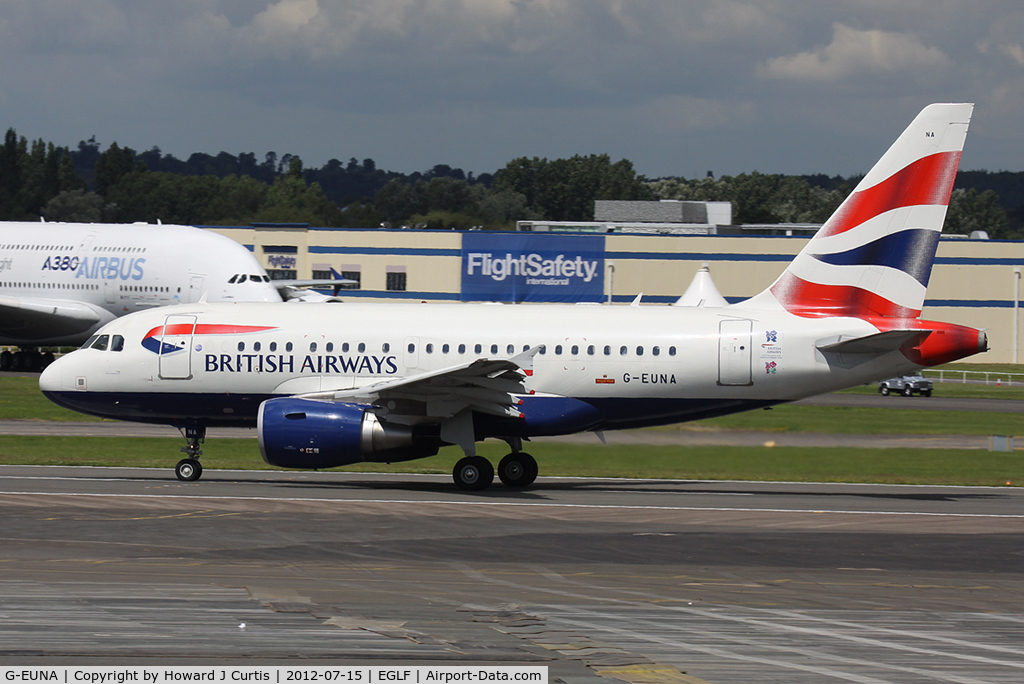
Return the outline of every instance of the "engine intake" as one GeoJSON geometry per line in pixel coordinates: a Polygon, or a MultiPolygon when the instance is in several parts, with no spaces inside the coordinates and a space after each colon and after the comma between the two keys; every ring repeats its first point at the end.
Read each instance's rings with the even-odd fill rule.
{"type": "Polygon", "coordinates": [[[410,426],[383,424],[367,405],[283,397],[267,400],[261,404],[258,415],[258,439],[262,458],[266,463],[279,467],[305,469],[325,469],[360,462],[394,462],[426,457],[437,453],[438,447],[436,440],[418,438],[410,426]]]}

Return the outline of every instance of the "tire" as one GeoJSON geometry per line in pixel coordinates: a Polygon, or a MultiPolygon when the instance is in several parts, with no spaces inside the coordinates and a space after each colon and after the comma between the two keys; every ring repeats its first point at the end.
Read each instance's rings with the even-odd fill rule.
{"type": "Polygon", "coordinates": [[[202,467],[200,463],[197,459],[192,459],[186,458],[178,462],[175,468],[175,473],[178,480],[186,482],[193,482],[199,480],[202,474],[202,467]]]}
{"type": "Polygon", "coordinates": [[[453,470],[453,480],[458,488],[465,491],[482,491],[492,484],[494,476],[494,468],[487,459],[478,456],[465,457],[457,462],[453,470]]]}
{"type": "Polygon", "coordinates": [[[909,397],[913,395],[913,390],[911,386],[906,386],[903,390],[902,392],[903,396],[909,397]]]}
{"type": "Polygon", "coordinates": [[[14,355],[10,351],[6,351],[0,352],[0,370],[4,371],[8,371],[12,370],[13,366],[14,355]]]}
{"type": "Polygon", "coordinates": [[[497,469],[497,473],[502,483],[508,487],[522,489],[534,483],[539,470],[535,459],[528,453],[521,452],[517,454],[511,453],[505,456],[500,462],[497,469]]]}
{"type": "Polygon", "coordinates": [[[922,396],[929,397],[933,394],[931,389],[925,389],[927,390],[922,390],[920,393],[922,396]]]}
{"type": "Polygon", "coordinates": [[[890,395],[890,390],[888,386],[887,385],[883,385],[879,387],[879,391],[881,395],[886,396],[890,395]]]}

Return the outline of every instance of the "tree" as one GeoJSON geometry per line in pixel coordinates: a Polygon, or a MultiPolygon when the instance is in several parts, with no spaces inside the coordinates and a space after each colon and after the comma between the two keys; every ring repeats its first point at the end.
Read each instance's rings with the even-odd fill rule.
{"type": "Polygon", "coordinates": [[[122,148],[114,141],[109,148],[99,156],[96,164],[95,191],[102,196],[106,196],[109,189],[113,186],[124,176],[132,172],[136,167],[135,151],[130,148],[122,148]]]}
{"type": "Polygon", "coordinates": [[[42,216],[49,221],[94,223],[104,221],[104,199],[93,192],[87,192],[83,189],[75,189],[68,191],[63,191],[48,201],[42,210],[42,216]]]}
{"type": "Polygon", "coordinates": [[[990,189],[979,194],[974,188],[967,189],[957,188],[952,193],[944,227],[945,233],[968,235],[975,231],[985,231],[990,238],[999,239],[1009,237],[1006,211],[1000,206],[998,195],[990,189]]]}
{"type": "Polygon", "coordinates": [[[557,160],[517,158],[495,174],[492,189],[517,192],[525,197],[530,208],[549,220],[573,220],[584,221],[593,219],[594,201],[598,199],[617,200],[639,200],[650,199],[652,195],[642,176],[637,176],[630,160],[621,160],[613,164],[607,154],[585,156],[577,155],[568,159],[557,160]]]}

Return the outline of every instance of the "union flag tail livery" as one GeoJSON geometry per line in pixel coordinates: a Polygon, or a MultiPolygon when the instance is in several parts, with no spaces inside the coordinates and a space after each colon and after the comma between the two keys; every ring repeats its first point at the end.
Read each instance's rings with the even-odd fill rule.
{"type": "Polygon", "coordinates": [[[916,318],[920,315],[934,258],[972,114],[973,104],[935,104],[925,107],[772,286],[756,302],[762,303],[770,296],[786,310],[799,316],[842,316],[900,318],[916,318]]]}
{"type": "Polygon", "coordinates": [[[537,460],[521,449],[529,437],[641,427],[696,420],[779,404],[858,385],[975,354],[988,348],[984,331],[919,318],[972,107],[961,103],[926,107],[774,284],[749,301],[728,305],[702,273],[675,306],[618,306],[346,303],[340,306],[196,303],[131,314],[106,325],[80,349],[57,360],[39,378],[44,395],[64,407],[109,418],[178,426],[189,441],[175,474],[184,481],[200,478],[199,447],[208,426],[255,426],[263,460],[278,467],[322,469],[362,462],[390,463],[433,455],[442,446],[455,445],[466,453],[453,469],[454,484],[467,491],[487,488],[496,474],[507,487],[528,487],[538,475],[537,460]],[[507,442],[511,451],[495,466],[475,453],[476,442],[490,437],[507,442]]]}

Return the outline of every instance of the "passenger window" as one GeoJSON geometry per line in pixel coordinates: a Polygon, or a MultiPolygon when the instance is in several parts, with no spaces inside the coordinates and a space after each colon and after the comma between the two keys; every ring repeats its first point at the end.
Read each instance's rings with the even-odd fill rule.
{"type": "Polygon", "coordinates": [[[513,344],[508,344],[506,350],[507,355],[511,355],[515,353],[515,349],[513,344]]]}
{"type": "Polygon", "coordinates": [[[237,350],[240,352],[245,350],[245,343],[241,341],[237,343],[237,350]]]}
{"type": "Polygon", "coordinates": [[[660,347],[656,346],[655,345],[652,349],[652,355],[657,356],[660,354],[660,347]]]}
{"type": "Polygon", "coordinates": [[[603,354],[607,356],[611,354],[611,349],[610,345],[605,345],[603,350],[603,354]]]}
{"type": "Polygon", "coordinates": [[[361,342],[358,345],[357,349],[359,353],[361,353],[365,352],[365,343],[361,342]]]}
{"type": "Polygon", "coordinates": [[[390,344],[386,342],[385,341],[382,345],[382,352],[387,354],[390,350],[390,344]]]}
{"type": "Polygon", "coordinates": [[[555,355],[561,355],[562,353],[562,345],[556,345],[555,349],[554,351],[555,355]]]}
{"type": "Polygon", "coordinates": [[[415,344],[413,343],[409,343],[407,347],[407,350],[410,354],[415,352],[415,344]]]}
{"type": "Polygon", "coordinates": [[[107,350],[109,342],[109,335],[100,335],[92,345],[91,344],[92,348],[102,351],[107,350]]]}
{"type": "Polygon", "coordinates": [[[463,342],[458,345],[458,353],[461,354],[465,354],[466,350],[466,346],[463,342]]]}
{"type": "Polygon", "coordinates": [[[333,342],[328,342],[325,348],[328,353],[333,352],[334,347],[333,342]]]}
{"type": "Polygon", "coordinates": [[[670,346],[669,349],[669,355],[671,356],[675,356],[676,354],[676,347],[674,346],[670,346]]]}
{"type": "Polygon", "coordinates": [[[627,355],[629,349],[625,346],[621,346],[620,349],[620,355],[623,356],[627,355]]]}
{"type": "Polygon", "coordinates": [[[595,355],[595,348],[593,345],[589,345],[587,350],[587,354],[591,356],[595,355]]]}
{"type": "Polygon", "coordinates": [[[257,352],[261,351],[261,343],[257,341],[253,343],[253,350],[257,352]]]}
{"type": "Polygon", "coordinates": [[[476,344],[474,348],[474,353],[479,354],[482,352],[482,345],[480,344],[476,344]]]}
{"type": "Polygon", "coordinates": [[[442,353],[444,354],[448,354],[450,350],[450,347],[448,343],[444,343],[442,347],[442,353]]]}
{"type": "Polygon", "coordinates": [[[571,350],[571,354],[574,358],[575,357],[579,355],[579,346],[577,345],[572,345],[571,350]]]}
{"type": "Polygon", "coordinates": [[[285,350],[288,352],[292,352],[293,350],[293,343],[289,342],[287,342],[285,346],[285,350]]]}
{"type": "Polygon", "coordinates": [[[269,350],[274,353],[277,349],[277,343],[275,342],[271,342],[269,346],[269,350]]]}
{"type": "Polygon", "coordinates": [[[636,351],[637,356],[642,356],[644,353],[644,347],[642,346],[637,346],[636,351]]]}
{"type": "Polygon", "coordinates": [[[498,352],[498,345],[496,344],[492,344],[490,349],[490,353],[493,354],[497,354],[498,352]]]}
{"type": "Polygon", "coordinates": [[[111,350],[115,352],[119,352],[123,350],[124,344],[124,337],[120,335],[113,335],[111,345],[111,350]]]}
{"type": "Polygon", "coordinates": [[[342,352],[347,353],[349,350],[350,346],[348,342],[346,342],[342,344],[342,352]]]}
{"type": "Polygon", "coordinates": [[[425,346],[425,350],[427,354],[432,354],[433,352],[433,344],[428,342],[425,346]]]}
{"type": "Polygon", "coordinates": [[[309,349],[311,353],[315,353],[317,350],[317,343],[315,342],[311,342],[309,348],[309,349]]]}

